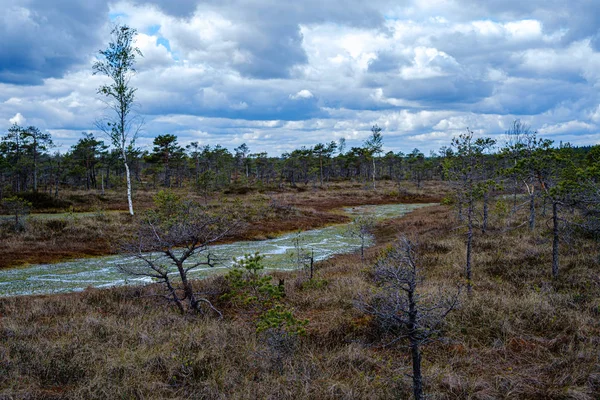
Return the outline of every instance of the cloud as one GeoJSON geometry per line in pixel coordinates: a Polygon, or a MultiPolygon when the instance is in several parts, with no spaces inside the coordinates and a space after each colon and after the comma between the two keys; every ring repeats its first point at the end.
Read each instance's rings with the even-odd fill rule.
{"type": "Polygon", "coordinates": [[[150,145],[154,136],[167,132],[178,135],[182,144],[197,140],[205,144],[235,146],[245,141],[253,148],[279,153],[330,139],[347,138],[349,146],[361,145],[375,122],[383,127],[385,149],[409,151],[418,146],[424,153],[448,144],[449,138],[471,127],[478,135],[501,136],[516,117],[554,139],[586,144],[600,141],[600,51],[600,18],[592,1],[549,0],[545,3],[518,1],[417,1],[305,0],[299,3],[270,0],[177,0],[105,0],[79,1],[4,0],[0,26],[3,48],[0,58],[0,129],[7,129],[16,115],[27,115],[27,123],[56,133],[63,150],[76,142],[82,131],[94,130],[94,121],[108,111],[95,91],[106,78],[90,75],[95,53],[107,45],[111,24],[123,21],[138,30],[137,44],[145,56],[137,60],[137,73],[131,81],[136,90],[136,110],[146,119],[139,146],[150,145]]]}
{"type": "Polygon", "coordinates": [[[595,126],[589,123],[584,122],[575,120],[557,124],[551,124],[553,125],[546,124],[537,130],[541,135],[548,136],[554,136],[562,134],[576,134],[582,132],[589,132],[594,130],[595,126]]]}
{"type": "Polygon", "coordinates": [[[21,113],[16,113],[15,116],[9,119],[10,124],[15,125],[23,126],[26,122],[26,120],[21,113]]]}
{"type": "Polygon", "coordinates": [[[138,33],[135,44],[139,48],[143,55],[142,57],[137,57],[137,64],[136,68],[141,69],[155,69],[164,68],[174,64],[173,56],[163,41],[162,42],[158,36],[143,34],[145,33],[138,33]]]}
{"type": "Polygon", "coordinates": [[[303,89],[296,93],[296,94],[288,96],[293,100],[302,99],[308,99],[314,97],[312,93],[309,90],[303,89]]]}
{"type": "Polygon", "coordinates": [[[140,20],[136,15],[139,10],[158,9],[177,24],[162,25],[165,36],[171,36],[189,56],[214,58],[214,53],[208,51],[210,46],[217,44],[217,57],[228,60],[230,65],[242,75],[258,79],[290,78],[295,66],[307,65],[307,55],[303,46],[302,26],[329,23],[363,27],[379,28],[383,26],[385,19],[380,6],[391,3],[390,1],[377,0],[368,3],[358,0],[348,0],[341,8],[338,2],[325,2],[314,0],[304,0],[301,5],[273,0],[245,0],[193,2],[188,1],[178,2],[156,0],[148,2],[118,3],[112,7],[115,13],[122,9],[125,15],[133,20],[140,20]],[[221,57],[222,52],[227,53],[228,57],[221,57]]]}
{"type": "Polygon", "coordinates": [[[41,84],[46,77],[60,77],[73,66],[86,61],[100,42],[101,27],[106,23],[105,13],[108,9],[105,0],[88,0],[84,2],[65,0],[48,1],[44,0],[4,0],[0,20],[0,36],[3,48],[0,54],[0,82],[18,84],[41,84]]]}

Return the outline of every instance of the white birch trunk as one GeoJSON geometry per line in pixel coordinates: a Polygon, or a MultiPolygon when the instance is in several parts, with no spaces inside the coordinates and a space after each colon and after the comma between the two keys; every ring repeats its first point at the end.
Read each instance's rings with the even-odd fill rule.
{"type": "Polygon", "coordinates": [[[127,162],[123,162],[126,170],[127,190],[127,194],[129,210],[130,215],[134,216],[134,213],[132,201],[132,190],[131,185],[130,170],[127,162]]]}

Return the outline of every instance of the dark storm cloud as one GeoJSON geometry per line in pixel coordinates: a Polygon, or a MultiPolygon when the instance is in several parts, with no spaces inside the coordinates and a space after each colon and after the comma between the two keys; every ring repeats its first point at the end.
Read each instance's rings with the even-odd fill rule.
{"type": "Polygon", "coordinates": [[[27,1],[8,0],[8,4],[4,5],[0,19],[0,39],[2,47],[0,54],[0,82],[20,84],[40,84],[44,78],[62,76],[68,69],[90,57],[99,42],[99,27],[106,23],[107,5],[105,0],[87,0],[83,1],[61,0],[31,0],[27,1]]]}

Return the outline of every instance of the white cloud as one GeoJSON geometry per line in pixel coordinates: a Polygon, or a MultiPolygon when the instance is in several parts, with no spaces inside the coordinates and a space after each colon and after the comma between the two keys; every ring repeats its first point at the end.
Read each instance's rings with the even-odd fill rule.
{"type": "Polygon", "coordinates": [[[523,62],[523,68],[534,72],[554,75],[569,74],[583,77],[595,85],[600,78],[600,54],[591,48],[590,40],[586,39],[581,41],[574,42],[564,49],[542,48],[529,49],[523,52],[522,56],[523,62]]]}
{"type": "Polygon", "coordinates": [[[527,19],[514,21],[503,23],[486,19],[484,20],[478,20],[467,23],[459,24],[454,27],[455,31],[463,33],[472,33],[486,37],[492,37],[498,39],[506,38],[507,40],[516,41],[543,39],[544,36],[541,22],[537,20],[527,19]]]}
{"type": "Polygon", "coordinates": [[[307,99],[315,97],[311,94],[313,93],[308,90],[304,89],[300,90],[300,91],[293,95],[290,95],[289,98],[294,100],[301,99],[307,99]]]}
{"type": "Polygon", "coordinates": [[[595,129],[595,126],[589,123],[584,122],[576,120],[555,124],[545,124],[537,131],[542,135],[553,136],[561,134],[572,133],[579,133],[583,131],[591,131],[595,129]]]}
{"type": "Polygon", "coordinates": [[[460,66],[454,58],[445,53],[434,48],[416,47],[414,50],[414,54],[413,65],[403,68],[400,73],[401,77],[408,80],[417,79],[424,79],[447,76],[459,70],[460,66]]]}
{"type": "Polygon", "coordinates": [[[600,105],[598,105],[592,112],[588,114],[589,118],[595,123],[600,123],[600,105]]]}
{"type": "Polygon", "coordinates": [[[155,69],[164,68],[172,65],[174,61],[172,55],[164,45],[158,43],[158,37],[153,35],[148,35],[141,33],[139,33],[136,38],[136,45],[142,53],[144,57],[137,57],[137,69],[155,69]]]}
{"type": "Polygon", "coordinates": [[[21,113],[17,113],[15,116],[9,119],[10,124],[14,125],[14,124],[22,126],[26,123],[26,119],[21,113]]]}

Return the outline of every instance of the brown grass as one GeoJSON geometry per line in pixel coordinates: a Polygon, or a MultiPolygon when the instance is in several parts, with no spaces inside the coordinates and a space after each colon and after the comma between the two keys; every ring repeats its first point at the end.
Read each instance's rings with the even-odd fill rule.
{"type": "MultiPolygon", "coordinates": [[[[79,205],[71,215],[50,220],[40,220],[31,216],[24,232],[14,232],[9,221],[0,226],[0,269],[30,264],[58,262],[69,259],[112,254],[119,247],[114,244],[121,243],[132,235],[135,220],[126,213],[106,212],[127,209],[126,200],[122,192],[107,191],[105,196],[82,191],[64,192],[64,199],[78,199],[79,205]],[[77,212],[91,212],[95,215],[78,216],[77,212]]],[[[399,191],[393,182],[380,182],[377,190],[365,189],[363,184],[343,183],[329,184],[326,188],[308,186],[307,191],[299,192],[293,188],[276,192],[225,196],[218,193],[207,203],[217,211],[221,207],[241,207],[247,223],[244,228],[227,241],[266,239],[283,233],[301,229],[306,230],[347,221],[347,217],[331,211],[341,207],[365,204],[380,204],[404,202],[413,203],[440,201],[444,188],[438,183],[431,183],[419,191],[410,186],[399,191]]],[[[153,206],[152,196],[157,192],[141,191],[136,193],[135,204],[138,214],[153,206]]],[[[183,197],[203,203],[204,199],[195,194],[181,190],[177,192],[183,197]]]]}
{"type": "MultiPolygon", "coordinates": [[[[221,277],[195,283],[225,312],[224,321],[209,317],[181,317],[175,310],[152,296],[157,287],[131,287],[102,290],[90,289],[77,294],[0,299],[0,398],[101,399],[111,398],[302,399],[375,399],[410,398],[410,357],[405,347],[383,348],[373,322],[358,312],[353,301],[371,288],[369,266],[380,251],[399,234],[409,234],[420,243],[420,262],[427,278],[422,290],[435,293],[441,286],[449,290],[462,280],[464,257],[464,231],[456,226],[451,209],[439,206],[415,211],[404,218],[383,222],[376,231],[378,245],[368,250],[369,261],[363,264],[356,255],[341,255],[320,264],[316,276],[327,284],[309,288],[302,273],[275,273],[286,281],[286,303],[299,317],[310,319],[307,336],[300,338],[294,350],[280,357],[255,331],[255,326],[245,310],[217,300],[227,287],[221,277]]],[[[443,339],[424,348],[424,368],[426,391],[435,399],[595,399],[600,397],[600,325],[600,286],[597,244],[579,239],[561,249],[563,269],[557,281],[550,279],[550,242],[543,227],[532,235],[524,228],[506,231],[498,218],[487,235],[475,237],[474,292],[448,319],[443,339]]]]}

